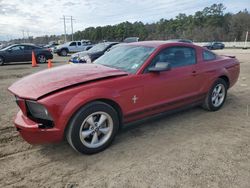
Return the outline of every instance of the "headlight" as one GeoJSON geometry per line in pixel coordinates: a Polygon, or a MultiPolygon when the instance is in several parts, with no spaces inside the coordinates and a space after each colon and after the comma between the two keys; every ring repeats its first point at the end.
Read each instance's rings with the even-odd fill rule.
{"type": "Polygon", "coordinates": [[[88,55],[85,56],[80,58],[80,60],[87,63],[91,63],[92,61],[88,55]]]}
{"type": "Polygon", "coordinates": [[[28,110],[29,111],[31,116],[38,119],[48,120],[53,121],[52,117],[49,114],[47,109],[42,105],[34,101],[28,101],[27,99],[26,103],[28,110]]]}

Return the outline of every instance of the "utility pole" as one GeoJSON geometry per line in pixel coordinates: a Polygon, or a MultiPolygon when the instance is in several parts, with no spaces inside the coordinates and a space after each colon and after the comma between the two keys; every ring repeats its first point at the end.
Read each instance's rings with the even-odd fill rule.
{"type": "Polygon", "coordinates": [[[246,33],[244,48],[242,49],[247,49],[247,45],[248,35],[248,30],[246,33]]]}
{"type": "Polygon", "coordinates": [[[24,30],[22,30],[23,40],[24,43],[25,41],[24,30]]]}
{"type": "Polygon", "coordinates": [[[30,42],[29,39],[30,41],[29,34],[29,30],[26,31],[27,33],[28,42],[30,42]]]}
{"type": "Polygon", "coordinates": [[[65,42],[67,42],[66,29],[66,23],[65,16],[63,16],[64,24],[64,34],[65,42]]]}
{"type": "Polygon", "coordinates": [[[66,27],[66,21],[69,20],[70,20],[71,24],[71,34],[72,42],[74,37],[73,36],[73,31],[74,33],[73,28],[73,20],[76,20],[72,18],[74,17],[70,16],[65,16],[64,14],[63,18],[60,19],[63,19],[64,25],[64,34],[65,42],[67,42],[67,38],[66,27]]]}
{"type": "Polygon", "coordinates": [[[66,29],[66,19],[64,15],[63,14],[63,18],[60,19],[63,19],[64,27],[64,42],[67,42],[66,29]]]}
{"type": "Polygon", "coordinates": [[[72,41],[74,40],[73,33],[73,19],[71,15],[71,29],[72,41]]]}

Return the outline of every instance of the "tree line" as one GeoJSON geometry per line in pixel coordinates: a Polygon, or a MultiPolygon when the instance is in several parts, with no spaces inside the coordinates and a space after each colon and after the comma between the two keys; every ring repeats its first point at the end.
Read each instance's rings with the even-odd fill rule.
{"type": "Polygon", "coordinates": [[[128,22],[124,22],[113,26],[110,25],[102,27],[90,27],[83,30],[75,33],[74,36],[77,39],[88,39],[96,42],[103,40],[109,40],[122,41],[125,37],[136,36],[140,38],[140,40],[163,40],[181,38],[189,39],[200,42],[207,41],[244,41],[246,32],[250,27],[250,14],[246,9],[235,14],[229,13],[225,13],[225,6],[222,4],[214,4],[209,7],[205,7],[202,11],[198,11],[193,15],[188,15],[181,13],[173,19],[165,19],[163,18],[157,22],[148,24],[150,23],[145,24],[141,22],[136,22],[132,23],[128,22]]]}
{"type": "MultiPolygon", "coordinates": [[[[133,23],[127,21],[116,25],[112,25],[93,27],[89,27],[81,31],[74,32],[74,39],[77,40],[87,39],[95,42],[99,42],[104,40],[109,41],[121,41],[127,37],[138,37],[142,40],[164,40],[180,38],[190,39],[197,42],[214,41],[244,41],[245,39],[246,31],[250,29],[250,14],[247,9],[246,9],[235,14],[227,12],[225,12],[226,8],[223,4],[214,4],[209,7],[205,7],[202,11],[196,11],[194,15],[188,15],[181,13],[174,18],[168,19],[163,18],[156,22],[152,23],[135,22],[133,23]]],[[[58,36],[52,35],[54,36],[46,36],[31,38],[33,43],[47,43],[52,40],[62,40],[64,35],[58,36]]],[[[69,35],[68,40],[72,37],[69,35]]]]}

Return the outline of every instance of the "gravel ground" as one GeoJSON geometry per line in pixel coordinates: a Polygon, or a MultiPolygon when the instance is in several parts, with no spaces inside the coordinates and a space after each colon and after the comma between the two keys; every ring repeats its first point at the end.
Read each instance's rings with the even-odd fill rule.
{"type": "MultiPolygon", "coordinates": [[[[0,183],[0,187],[226,187],[240,187],[245,188],[250,186],[250,50],[231,49],[215,51],[220,54],[235,55],[241,61],[241,73],[238,83],[229,91],[227,100],[223,108],[216,112],[208,112],[198,107],[169,116],[128,127],[120,132],[112,146],[103,152],[92,156],[81,155],[72,150],[66,142],[58,144],[33,146],[28,144],[19,137],[12,123],[13,117],[18,110],[13,97],[6,89],[19,78],[46,68],[46,65],[41,65],[37,68],[31,68],[31,64],[17,64],[0,67],[0,183]]],[[[55,57],[53,65],[57,66],[65,64],[68,58],[55,57]]]]}

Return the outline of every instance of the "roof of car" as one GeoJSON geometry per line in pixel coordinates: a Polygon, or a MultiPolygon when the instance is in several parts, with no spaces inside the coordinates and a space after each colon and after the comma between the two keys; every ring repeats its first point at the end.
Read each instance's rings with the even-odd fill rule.
{"type": "Polygon", "coordinates": [[[136,42],[125,44],[128,45],[143,46],[152,47],[156,48],[161,46],[162,45],[173,43],[178,44],[182,43],[180,44],[186,44],[191,46],[194,44],[188,43],[179,42],[173,41],[175,42],[171,41],[139,41],[141,42],[136,42]]]}
{"type": "Polygon", "coordinates": [[[118,44],[120,42],[102,42],[102,43],[110,45],[111,44],[118,44]]]}
{"type": "Polygon", "coordinates": [[[35,44],[31,43],[22,43],[18,45],[23,45],[36,46],[35,44]]]}

